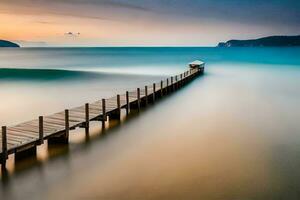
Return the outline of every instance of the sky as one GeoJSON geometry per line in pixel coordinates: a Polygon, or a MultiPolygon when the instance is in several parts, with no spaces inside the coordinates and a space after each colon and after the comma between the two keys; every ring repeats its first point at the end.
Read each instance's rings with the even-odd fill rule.
{"type": "Polygon", "coordinates": [[[219,42],[231,39],[247,39],[273,35],[300,35],[300,0],[143,0],[26,0],[0,0],[0,38],[17,42],[23,46],[215,46],[219,42]]]}

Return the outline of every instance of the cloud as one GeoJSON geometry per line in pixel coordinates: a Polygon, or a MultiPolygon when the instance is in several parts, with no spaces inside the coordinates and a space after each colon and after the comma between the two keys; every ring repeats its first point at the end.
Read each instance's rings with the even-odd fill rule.
{"type": "Polygon", "coordinates": [[[72,32],[68,32],[64,33],[65,36],[72,37],[78,37],[82,34],[79,32],[74,32],[76,33],[72,32]]]}
{"type": "MultiPolygon", "coordinates": [[[[53,0],[49,1],[43,0],[1,0],[0,4],[7,10],[16,14],[34,14],[43,15],[47,14],[103,20],[124,20],[128,19],[137,20],[136,16],[140,16],[141,13],[152,13],[152,15],[160,15],[162,20],[168,15],[173,17],[174,20],[188,18],[192,18],[204,20],[216,20],[243,23],[269,25],[300,25],[300,1],[296,0],[272,0],[268,1],[262,0],[188,0],[153,0],[149,1],[131,0],[53,0]]],[[[2,12],[6,10],[2,8],[2,12]]]]}
{"type": "MultiPolygon", "coordinates": [[[[64,15],[76,17],[81,17],[99,19],[108,19],[100,13],[101,11],[119,9],[117,10],[123,9],[139,11],[146,11],[150,10],[141,5],[131,4],[130,1],[118,0],[53,0],[49,1],[41,0],[13,0],[15,1],[7,0],[1,0],[0,5],[0,12],[9,12],[13,11],[15,15],[20,14],[32,14],[32,13],[41,15],[46,14],[51,14],[64,15]]],[[[118,14],[117,12],[114,14],[118,14]]]]}

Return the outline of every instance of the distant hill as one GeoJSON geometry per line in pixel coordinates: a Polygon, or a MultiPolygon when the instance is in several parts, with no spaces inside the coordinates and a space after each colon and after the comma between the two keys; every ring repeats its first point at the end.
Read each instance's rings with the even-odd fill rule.
{"type": "Polygon", "coordinates": [[[248,40],[230,40],[226,42],[222,42],[218,44],[218,47],[285,47],[300,46],[300,35],[296,36],[273,36],[256,39],[248,40]]]}
{"type": "Polygon", "coordinates": [[[17,44],[9,41],[4,40],[0,40],[0,48],[3,47],[21,47],[17,44]]]}

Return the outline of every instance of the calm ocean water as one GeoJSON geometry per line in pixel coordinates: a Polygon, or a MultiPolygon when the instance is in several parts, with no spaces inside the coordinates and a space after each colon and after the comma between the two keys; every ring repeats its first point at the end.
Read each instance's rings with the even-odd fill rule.
{"type": "Polygon", "coordinates": [[[46,144],[39,148],[37,158],[23,161],[19,163],[10,158],[8,166],[8,174],[2,175],[0,189],[0,199],[43,199],[117,199],[300,199],[300,123],[300,48],[102,48],[27,48],[22,49],[0,49],[0,125],[9,125],[31,119],[43,114],[49,114],[63,109],[117,94],[181,72],[186,69],[187,63],[196,59],[200,59],[206,62],[206,73],[181,90],[159,102],[149,109],[143,110],[141,114],[130,116],[100,138],[100,128],[97,123],[91,131],[92,139],[87,140],[84,133],[79,130],[71,134],[70,145],[59,150],[48,149],[46,144]]]}

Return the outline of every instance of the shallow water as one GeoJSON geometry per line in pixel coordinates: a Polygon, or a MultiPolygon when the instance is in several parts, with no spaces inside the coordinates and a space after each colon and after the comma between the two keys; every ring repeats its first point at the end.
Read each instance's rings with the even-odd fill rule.
{"type": "MultiPolygon", "coordinates": [[[[112,122],[106,132],[100,134],[100,126],[95,122],[88,139],[82,130],[72,131],[69,146],[55,148],[45,145],[39,147],[37,157],[17,162],[11,157],[8,164],[8,173],[2,173],[0,193],[4,199],[230,199],[300,199],[300,169],[300,129],[299,125],[300,113],[300,65],[300,48],[249,48],[239,49],[195,48],[123,49],[93,49],[39,49],[17,50],[17,55],[25,62],[1,59],[0,66],[35,68],[67,69],[72,70],[75,62],[80,61],[74,69],[88,71],[88,75],[73,76],[70,80],[65,78],[37,79],[24,75],[0,79],[1,99],[6,99],[12,109],[4,110],[1,106],[1,122],[13,123],[16,116],[23,119],[29,117],[27,105],[32,102],[31,110],[37,114],[41,112],[46,113],[70,104],[74,105],[139,86],[185,69],[186,62],[196,59],[202,59],[207,62],[206,73],[185,87],[138,114],[124,115],[122,123],[112,122]],[[46,65],[51,59],[46,54],[62,55],[55,59],[52,65],[46,65]],[[36,105],[47,100],[47,109],[36,105]],[[131,75],[130,70],[136,68],[139,73],[131,75]],[[68,58],[74,57],[74,59],[62,59],[64,50],[68,58]],[[32,56],[39,57],[30,66],[32,56]],[[66,64],[67,68],[58,63],[59,59],[66,64]],[[58,101],[56,95],[63,95],[58,101]],[[68,91],[73,87],[78,91],[68,91]],[[25,108],[25,113],[18,111],[25,108]],[[85,88],[97,85],[92,89],[85,88]],[[121,68],[116,64],[122,63],[121,68]],[[19,93],[24,90],[28,92],[19,93]]],[[[0,56],[6,54],[5,59],[13,55],[12,50],[0,50],[0,56]]]]}

